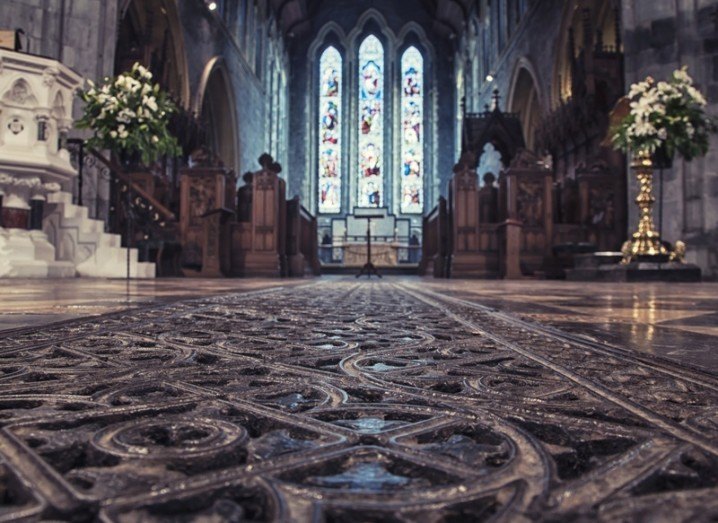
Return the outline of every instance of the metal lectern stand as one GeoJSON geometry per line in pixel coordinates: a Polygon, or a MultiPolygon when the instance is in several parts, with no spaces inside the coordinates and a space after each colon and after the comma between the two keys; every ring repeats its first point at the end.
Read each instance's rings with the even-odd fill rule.
{"type": "Polygon", "coordinates": [[[367,275],[370,280],[372,274],[382,279],[382,277],[374,265],[371,260],[371,219],[382,219],[386,217],[382,215],[367,215],[365,216],[357,216],[358,219],[367,219],[367,262],[356,276],[358,278],[365,274],[367,275]]]}

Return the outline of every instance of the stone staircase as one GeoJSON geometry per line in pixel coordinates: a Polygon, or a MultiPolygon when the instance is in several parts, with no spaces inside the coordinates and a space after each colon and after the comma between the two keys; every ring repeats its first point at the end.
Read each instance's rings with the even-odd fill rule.
{"type": "MultiPolygon", "coordinates": [[[[76,268],[77,274],[82,277],[115,278],[125,278],[127,273],[127,249],[122,247],[120,235],[105,233],[103,221],[89,218],[88,208],[72,204],[72,195],[64,191],[48,195],[43,229],[56,249],[56,259],[72,262],[76,268]]],[[[156,264],[139,262],[137,249],[130,249],[130,278],[155,278],[156,264]]]]}
{"type": "Polygon", "coordinates": [[[8,229],[0,228],[0,278],[65,278],[74,277],[76,273],[75,265],[68,261],[57,261],[55,257],[55,250],[44,232],[35,230],[31,231],[19,229],[8,229]]]}

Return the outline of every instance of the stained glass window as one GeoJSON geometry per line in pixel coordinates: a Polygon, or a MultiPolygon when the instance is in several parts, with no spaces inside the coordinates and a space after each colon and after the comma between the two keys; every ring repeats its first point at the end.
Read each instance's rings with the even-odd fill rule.
{"type": "Polygon", "coordinates": [[[318,157],[319,161],[319,213],[341,213],[341,202],[342,180],[341,175],[342,145],[342,117],[341,113],[342,101],[342,57],[336,48],[330,47],[322,55],[320,62],[319,145],[318,157]]]}
{"type": "Polygon", "coordinates": [[[403,55],[401,63],[402,71],[402,88],[401,107],[402,123],[401,154],[402,162],[401,185],[401,213],[423,213],[424,146],[424,64],[422,54],[414,47],[410,47],[403,55]]]}
{"type": "Polygon", "coordinates": [[[384,104],[384,50],[382,44],[376,36],[371,35],[366,38],[359,49],[359,111],[358,206],[363,207],[379,207],[383,205],[383,188],[384,104]]]}

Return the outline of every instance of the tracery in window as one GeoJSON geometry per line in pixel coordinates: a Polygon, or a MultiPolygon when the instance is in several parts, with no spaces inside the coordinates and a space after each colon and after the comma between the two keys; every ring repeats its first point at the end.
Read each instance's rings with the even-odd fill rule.
{"type": "Polygon", "coordinates": [[[320,60],[319,126],[319,149],[318,153],[319,165],[319,213],[341,213],[342,173],[341,174],[342,157],[342,58],[337,48],[331,47],[324,51],[320,60]]]}
{"type": "Polygon", "coordinates": [[[384,203],[384,162],[383,158],[384,140],[384,49],[377,36],[369,35],[359,48],[359,116],[358,165],[358,193],[357,206],[362,207],[381,207],[384,203]]]}
{"type": "Polygon", "coordinates": [[[402,74],[402,84],[401,107],[402,123],[401,154],[402,162],[401,185],[401,213],[422,213],[423,209],[424,148],[424,62],[421,54],[415,47],[411,47],[404,52],[401,62],[402,74]]]}

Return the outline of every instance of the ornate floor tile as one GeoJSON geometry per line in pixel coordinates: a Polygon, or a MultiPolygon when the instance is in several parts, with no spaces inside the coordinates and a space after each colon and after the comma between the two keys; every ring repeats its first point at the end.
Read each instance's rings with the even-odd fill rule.
{"type": "Polygon", "coordinates": [[[718,379],[712,374],[586,338],[415,283],[328,282],[163,304],[11,334],[0,340],[0,477],[4,494],[0,520],[147,521],[394,521],[398,522],[636,520],[691,521],[718,517],[718,379]]]}

